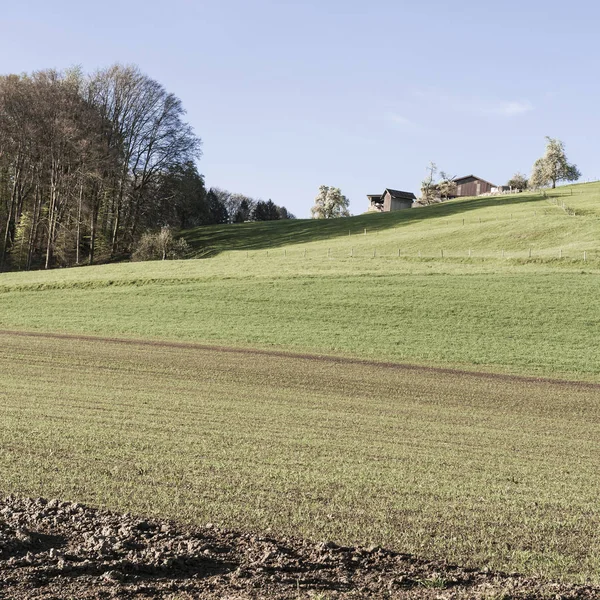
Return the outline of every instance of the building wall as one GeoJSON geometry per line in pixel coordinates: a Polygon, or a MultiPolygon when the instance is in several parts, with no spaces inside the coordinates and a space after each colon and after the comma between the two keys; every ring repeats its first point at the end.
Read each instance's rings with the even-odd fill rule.
{"type": "Polygon", "coordinates": [[[476,196],[482,194],[491,192],[491,184],[475,178],[470,177],[457,181],[457,197],[476,196]]]}
{"type": "Polygon", "coordinates": [[[393,199],[391,201],[391,210],[394,211],[399,210],[408,209],[412,208],[413,201],[409,200],[393,199]]]}
{"type": "Polygon", "coordinates": [[[386,193],[383,198],[383,212],[387,212],[399,210],[412,208],[413,203],[411,200],[393,199],[389,193],[386,193]]]}

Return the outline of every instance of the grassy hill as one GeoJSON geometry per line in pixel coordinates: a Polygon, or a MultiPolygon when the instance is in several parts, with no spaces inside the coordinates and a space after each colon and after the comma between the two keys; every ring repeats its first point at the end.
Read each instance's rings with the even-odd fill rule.
{"type": "Polygon", "coordinates": [[[108,265],[94,267],[0,275],[0,328],[78,332],[106,335],[187,340],[237,345],[285,348],[435,364],[442,364],[600,380],[600,306],[597,293],[600,268],[600,184],[557,189],[544,198],[539,194],[461,200],[390,214],[372,214],[330,221],[303,220],[200,228],[185,233],[196,254],[212,256],[206,259],[108,265]]]}
{"type": "Polygon", "coordinates": [[[471,258],[503,258],[522,259],[534,258],[547,260],[559,257],[561,249],[563,258],[582,260],[584,250],[590,260],[600,258],[599,234],[600,230],[600,183],[570,186],[548,191],[544,194],[536,193],[494,197],[460,199],[431,206],[385,214],[367,214],[346,219],[324,220],[305,220],[243,224],[199,228],[186,232],[184,236],[194,249],[196,257],[229,251],[251,251],[254,258],[280,249],[288,251],[290,257],[307,252],[307,256],[348,257],[354,249],[354,257],[372,257],[375,249],[376,255],[394,257],[416,257],[440,258],[443,250],[444,257],[467,258],[471,249],[471,258]]]}

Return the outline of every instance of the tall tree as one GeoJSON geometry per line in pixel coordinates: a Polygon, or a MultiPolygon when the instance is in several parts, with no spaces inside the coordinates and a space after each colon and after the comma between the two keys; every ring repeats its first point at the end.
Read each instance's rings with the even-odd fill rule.
{"type": "Polygon", "coordinates": [[[229,216],[226,208],[220,197],[219,193],[215,189],[211,188],[207,194],[208,214],[209,214],[207,224],[223,224],[229,222],[229,216]]]}
{"type": "Polygon", "coordinates": [[[112,200],[111,211],[112,240],[111,245],[113,255],[119,251],[119,242],[123,236],[125,246],[134,239],[148,210],[148,191],[161,175],[176,165],[188,162],[200,156],[200,141],[183,119],[185,112],[179,99],[167,92],[159,83],[145,75],[135,66],[116,65],[97,73],[91,78],[88,88],[90,100],[110,126],[106,133],[109,143],[119,156],[122,165],[119,172],[115,174],[116,192],[112,200]]]}
{"type": "Polygon", "coordinates": [[[266,201],[268,202],[262,201],[257,202],[252,217],[254,221],[263,221],[278,220],[281,218],[280,213],[280,209],[270,200],[266,201]]]}
{"type": "Polygon", "coordinates": [[[129,252],[143,231],[164,225],[187,226],[210,220],[202,176],[198,174],[194,161],[200,154],[200,141],[183,119],[184,113],[181,101],[135,67],[116,65],[87,77],[77,69],[62,72],[47,70],[27,75],[0,76],[0,269],[79,264],[85,255],[91,264],[99,254],[103,260],[111,254],[129,252]]]}
{"type": "Polygon", "coordinates": [[[323,185],[319,187],[319,192],[315,200],[314,206],[311,209],[312,218],[321,219],[326,219],[350,216],[349,207],[349,200],[344,196],[339,188],[332,187],[323,185]]]}
{"type": "Polygon", "coordinates": [[[557,139],[546,136],[547,144],[544,156],[537,160],[534,164],[530,181],[530,186],[534,188],[544,187],[550,184],[553,189],[556,187],[556,183],[562,181],[576,181],[582,176],[575,164],[569,164],[566,156],[563,142],[557,139]]]}

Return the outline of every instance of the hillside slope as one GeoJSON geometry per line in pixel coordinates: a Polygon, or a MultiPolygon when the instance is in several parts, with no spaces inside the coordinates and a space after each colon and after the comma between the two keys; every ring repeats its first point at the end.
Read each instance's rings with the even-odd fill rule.
{"type": "Polygon", "coordinates": [[[288,249],[292,255],[301,249],[312,256],[327,253],[332,257],[354,256],[372,256],[374,250],[381,255],[396,256],[399,249],[402,256],[440,257],[445,250],[445,256],[464,257],[481,257],[492,258],[503,257],[528,259],[530,248],[532,258],[557,258],[561,251],[563,257],[582,259],[585,250],[590,258],[600,258],[598,241],[600,232],[600,183],[565,187],[544,192],[492,197],[459,199],[432,206],[384,214],[367,214],[346,219],[324,220],[305,220],[253,223],[198,228],[183,235],[194,249],[196,256],[228,251],[251,251],[288,249]]]}
{"type": "Polygon", "coordinates": [[[430,207],[382,215],[368,215],[331,221],[288,221],[202,228],[185,233],[198,255],[210,255],[210,259],[121,264],[43,272],[0,274],[0,329],[62,331],[113,336],[184,340],[233,345],[280,348],[434,364],[449,364],[472,368],[600,380],[600,301],[597,294],[600,269],[600,184],[557,189],[545,199],[539,194],[461,200],[430,207]]]}

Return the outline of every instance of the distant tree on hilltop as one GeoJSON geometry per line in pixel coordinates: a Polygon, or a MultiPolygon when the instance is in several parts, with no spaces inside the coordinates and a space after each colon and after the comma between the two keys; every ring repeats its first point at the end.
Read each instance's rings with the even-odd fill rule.
{"type": "Polygon", "coordinates": [[[513,176],[507,183],[508,186],[513,189],[517,189],[523,191],[527,189],[529,184],[528,180],[524,174],[517,172],[513,176]]]}
{"type": "Polygon", "coordinates": [[[263,221],[278,220],[281,218],[279,208],[271,200],[266,201],[258,201],[253,212],[252,218],[256,221],[263,221]]]}
{"type": "Polygon", "coordinates": [[[443,171],[439,171],[440,181],[436,183],[435,181],[438,170],[436,163],[430,162],[426,170],[428,174],[426,178],[422,181],[421,188],[421,197],[419,203],[423,205],[428,205],[446,200],[457,195],[457,185],[451,176],[447,173],[443,171]]]}
{"type": "Polygon", "coordinates": [[[437,186],[440,195],[442,199],[446,200],[452,197],[455,197],[457,193],[457,185],[453,178],[445,172],[441,170],[440,175],[441,179],[437,186]]]}
{"type": "Polygon", "coordinates": [[[339,188],[321,185],[319,188],[319,193],[315,199],[315,203],[311,210],[312,218],[319,219],[326,219],[350,216],[349,208],[349,200],[344,196],[339,188]]]}
{"type": "Polygon", "coordinates": [[[209,213],[206,224],[221,224],[228,223],[229,219],[228,211],[219,196],[218,189],[211,188],[207,194],[208,212],[209,213]]]}
{"type": "Polygon", "coordinates": [[[552,184],[552,188],[556,188],[556,183],[560,181],[576,181],[582,176],[575,164],[569,164],[565,153],[563,141],[548,137],[546,137],[547,142],[545,155],[537,160],[534,164],[529,184],[534,188],[543,187],[552,184]]]}

